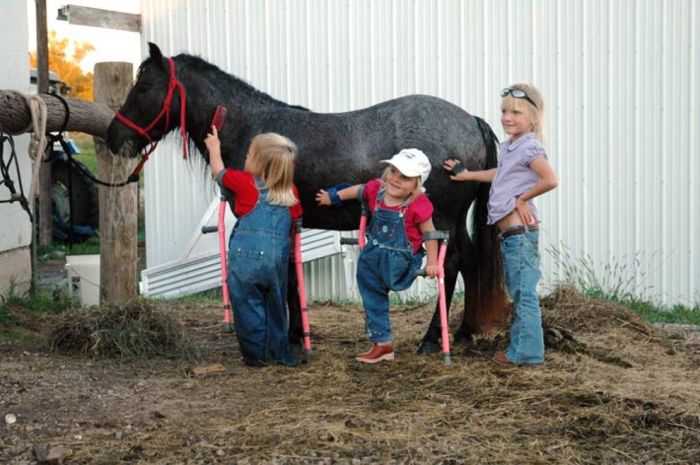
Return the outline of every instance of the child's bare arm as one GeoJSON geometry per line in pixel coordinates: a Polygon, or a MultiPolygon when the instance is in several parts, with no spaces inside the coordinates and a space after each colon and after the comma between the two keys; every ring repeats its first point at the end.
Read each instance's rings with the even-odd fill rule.
{"type": "Polygon", "coordinates": [[[450,179],[454,181],[465,181],[488,182],[492,182],[497,172],[496,167],[488,170],[474,171],[470,171],[463,167],[463,165],[457,159],[447,159],[443,164],[443,168],[447,171],[452,172],[455,166],[461,166],[463,169],[456,174],[450,174],[450,179]]]}
{"type": "Polygon", "coordinates": [[[528,201],[542,194],[554,189],[558,186],[558,179],[550,163],[544,158],[537,158],[530,163],[530,168],[537,174],[539,178],[536,184],[531,189],[519,196],[516,202],[516,208],[524,224],[533,224],[536,220],[531,213],[528,201]]]}
{"type": "MultiPolygon", "coordinates": [[[[433,278],[437,277],[439,273],[438,258],[438,244],[437,240],[426,240],[427,257],[426,274],[429,277],[433,278]]],[[[419,224],[419,228],[422,233],[430,231],[435,231],[435,227],[431,218],[419,224]]]]}
{"type": "Polygon", "coordinates": [[[212,177],[216,180],[217,175],[225,168],[222,159],[220,148],[220,142],[218,136],[218,132],[214,126],[212,126],[211,131],[204,140],[206,146],[209,154],[209,162],[212,173],[212,177]]]}

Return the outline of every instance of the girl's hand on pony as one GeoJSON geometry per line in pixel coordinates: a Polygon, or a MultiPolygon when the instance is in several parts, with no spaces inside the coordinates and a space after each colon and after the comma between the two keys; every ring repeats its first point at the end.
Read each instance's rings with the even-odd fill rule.
{"type": "Polygon", "coordinates": [[[450,179],[454,181],[464,181],[469,180],[470,173],[464,166],[461,161],[454,159],[448,159],[443,162],[443,168],[450,173],[450,179]]]}
{"type": "Polygon", "coordinates": [[[327,191],[322,189],[316,194],[316,200],[319,205],[324,206],[331,206],[332,204],[330,197],[327,191]]]}
{"type": "Polygon", "coordinates": [[[524,225],[530,225],[536,223],[536,218],[532,213],[529,204],[525,201],[523,201],[520,196],[516,201],[516,209],[520,217],[520,218],[524,225]]]}
{"type": "Polygon", "coordinates": [[[207,149],[210,154],[215,151],[218,152],[220,151],[220,141],[218,137],[218,132],[215,126],[211,126],[211,132],[207,134],[206,138],[204,140],[205,145],[207,149]]]}

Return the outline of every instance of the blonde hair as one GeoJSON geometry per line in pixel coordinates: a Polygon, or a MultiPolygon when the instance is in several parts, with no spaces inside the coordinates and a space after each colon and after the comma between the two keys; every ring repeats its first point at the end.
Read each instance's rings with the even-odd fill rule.
{"type": "Polygon", "coordinates": [[[535,102],[536,106],[531,104],[526,98],[517,98],[509,94],[502,98],[501,110],[522,111],[530,116],[532,127],[532,131],[542,143],[544,136],[543,128],[544,106],[544,102],[540,91],[534,85],[527,83],[517,83],[510,86],[511,89],[519,89],[523,91],[535,102]]]}
{"type": "MultiPolygon", "coordinates": [[[[409,198],[412,202],[417,196],[423,192],[420,176],[412,177],[415,182],[415,186],[409,198]]],[[[390,164],[383,170],[381,176],[382,181],[387,182],[388,175],[393,168],[400,173],[400,172],[397,168],[390,164]]]]}
{"type": "Polygon", "coordinates": [[[293,190],[294,164],[298,148],[290,139],[275,133],[264,133],[254,137],[250,144],[247,156],[250,157],[251,169],[251,174],[261,178],[268,189],[268,199],[271,204],[290,207],[297,204],[298,200],[294,195],[293,190]]]}

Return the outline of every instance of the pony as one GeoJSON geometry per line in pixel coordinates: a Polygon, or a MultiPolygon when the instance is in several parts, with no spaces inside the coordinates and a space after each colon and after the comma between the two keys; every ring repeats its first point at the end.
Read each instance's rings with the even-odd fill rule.
{"type": "MultiPolygon", "coordinates": [[[[445,286],[448,309],[460,272],[465,284],[465,305],[461,321],[454,337],[455,341],[469,342],[473,337],[503,323],[510,308],[505,293],[495,228],[486,224],[489,184],[451,181],[441,164],[448,158],[458,158],[469,170],[488,169],[496,166],[496,136],[485,121],[442,99],[424,95],[410,95],[383,102],[367,108],[343,113],[318,113],[277,100],[199,57],[185,53],[165,58],[157,45],[149,42],[149,57],[140,64],[134,85],[107,131],[106,142],[111,151],[122,156],[136,156],[151,143],[151,148],[170,131],[179,128],[183,141],[183,149],[194,146],[208,162],[208,155],[203,141],[210,129],[211,119],[217,105],[225,105],[229,111],[220,135],[223,158],[227,167],[242,169],[247,149],[252,138],[259,133],[275,132],[290,138],[299,147],[295,178],[304,212],[303,227],[344,231],[357,229],[360,216],[360,202],[347,202],[335,208],[317,206],[315,196],[319,189],[345,182],[353,184],[363,183],[377,176],[382,168],[380,162],[404,148],[418,148],[429,156],[433,170],[424,187],[434,206],[433,219],[437,229],[449,231],[450,237],[445,264],[445,286]],[[467,214],[474,203],[472,237],[467,230],[467,214]]],[[[289,275],[290,341],[297,343],[302,340],[301,320],[295,274],[290,267],[289,275]]],[[[438,352],[440,335],[438,305],[418,348],[418,353],[438,352]]]]}

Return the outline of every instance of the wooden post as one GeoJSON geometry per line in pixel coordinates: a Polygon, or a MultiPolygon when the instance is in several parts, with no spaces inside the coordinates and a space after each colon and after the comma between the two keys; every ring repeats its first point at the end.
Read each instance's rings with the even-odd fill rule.
{"type": "MultiPolygon", "coordinates": [[[[35,0],[36,12],[37,52],[37,89],[39,93],[47,93],[49,88],[49,75],[48,44],[46,7],[46,0],[35,0]]],[[[44,245],[52,245],[52,228],[53,224],[52,213],[52,189],[51,166],[47,163],[41,167],[39,175],[39,207],[38,211],[39,225],[39,244],[44,245]]],[[[40,162],[45,154],[38,154],[36,162],[40,162]]]]}
{"type": "MultiPolygon", "coordinates": [[[[124,303],[137,297],[137,221],[138,211],[137,184],[133,183],[123,187],[99,187],[100,275],[101,303],[124,303]]],[[[96,63],[94,75],[94,101],[105,104],[116,111],[123,103],[128,93],[133,77],[133,67],[131,63],[110,63],[96,63]]],[[[94,137],[97,162],[97,178],[109,182],[120,182],[126,180],[136,164],[138,160],[112,155],[102,138],[94,137]]]]}

